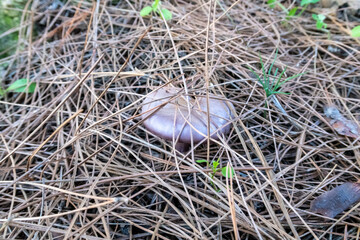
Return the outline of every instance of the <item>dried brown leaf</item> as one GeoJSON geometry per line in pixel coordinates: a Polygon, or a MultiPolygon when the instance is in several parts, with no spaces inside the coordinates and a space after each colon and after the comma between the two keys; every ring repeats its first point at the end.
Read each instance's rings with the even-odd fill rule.
{"type": "Polygon", "coordinates": [[[332,218],[347,209],[352,205],[360,200],[360,183],[352,183],[348,182],[341,185],[323,194],[314,200],[311,204],[310,211],[332,218]]]}
{"type": "Polygon", "coordinates": [[[326,116],[326,118],[329,123],[339,134],[354,138],[356,138],[360,137],[360,129],[358,125],[353,121],[351,121],[344,117],[336,107],[332,105],[328,105],[324,107],[324,113],[326,116]]]}

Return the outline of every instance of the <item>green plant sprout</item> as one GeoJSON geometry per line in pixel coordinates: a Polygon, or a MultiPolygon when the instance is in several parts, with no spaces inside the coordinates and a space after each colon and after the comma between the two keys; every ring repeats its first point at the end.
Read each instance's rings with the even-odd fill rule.
{"type": "MultiPolygon", "coordinates": [[[[275,8],[275,6],[279,6],[287,15],[286,20],[289,20],[290,18],[295,16],[298,9],[298,7],[295,7],[289,10],[282,4],[277,0],[268,0],[267,3],[268,4],[270,8],[275,8]]],[[[320,1],[321,0],[302,0],[300,4],[302,8],[301,12],[296,16],[299,17],[300,17],[304,11],[305,11],[309,4],[314,4],[320,1]]]]}
{"type": "MultiPolygon", "coordinates": [[[[20,24],[23,11],[26,12],[25,6],[28,1],[26,0],[2,0],[0,3],[0,33],[5,33],[11,29],[11,32],[0,37],[0,59],[11,55],[15,53],[18,41],[19,32],[18,28],[20,24]]],[[[1,72],[1,66],[0,69],[1,72]]]]}
{"type": "Polygon", "coordinates": [[[2,89],[0,86],[0,96],[2,96],[6,94],[8,92],[13,92],[28,93],[32,93],[35,91],[36,85],[34,82],[29,84],[29,80],[27,79],[18,79],[13,83],[6,89],[2,89]]]}
{"type": "Polygon", "coordinates": [[[273,9],[274,8],[276,7],[274,6],[279,6],[282,10],[288,14],[289,12],[286,7],[277,0],[268,0],[267,3],[269,6],[269,7],[273,9]]]}
{"type": "Polygon", "coordinates": [[[297,11],[298,7],[295,7],[291,9],[290,10],[287,15],[286,20],[288,20],[292,17],[295,16],[295,15],[297,11]]]}
{"type": "Polygon", "coordinates": [[[325,23],[324,22],[325,18],[326,20],[326,16],[322,14],[312,14],[312,18],[316,21],[316,28],[320,30],[321,29],[325,29],[327,28],[327,24],[325,23]]]}
{"type": "Polygon", "coordinates": [[[147,6],[143,8],[140,12],[140,15],[143,17],[148,16],[153,12],[158,14],[166,20],[171,20],[172,18],[172,13],[168,10],[165,8],[163,8],[162,9],[160,0],[155,0],[151,6],[147,6]]]}
{"type": "Polygon", "coordinates": [[[304,73],[297,74],[293,76],[289,77],[282,81],[281,79],[286,71],[287,67],[287,65],[284,69],[277,77],[277,74],[279,69],[277,67],[273,76],[271,75],[273,67],[277,57],[278,52],[277,48],[275,55],[273,62],[272,62],[268,71],[266,71],[260,54],[259,54],[262,72],[263,74],[262,78],[254,71],[250,68],[248,67],[251,72],[256,76],[258,81],[261,85],[264,90],[266,95],[265,108],[267,108],[267,99],[269,99],[272,95],[279,94],[290,94],[285,92],[279,91],[282,85],[289,81],[290,80],[295,78],[304,74],[304,73]]]}
{"type": "Polygon", "coordinates": [[[360,25],[355,27],[351,30],[351,36],[355,38],[358,37],[360,37],[360,25]]]}
{"type": "Polygon", "coordinates": [[[300,4],[301,6],[302,7],[303,7],[301,11],[297,16],[301,16],[304,11],[305,11],[309,4],[314,4],[319,2],[321,0],[302,0],[300,4]]]}
{"type": "Polygon", "coordinates": [[[228,176],[231,178],[233,178],[235,174],[234,170],[231,166],[231,171],[229,170],[227,166],[222,168],[218,168],[220,159],[216,160],[218,161],[212,161],[210,164],[207,160],[201,159],[203,160],[196,160],[197,163],[206,163],[208,167],[210,167],[212,171],[212,172],[209,173],[209,175],[211,179],[210,183],[214,189],[214,190],[218,192],[221,190],[219,189],[218,189],[213,181],[216,174],[216,173],[221,171],[222,174],[225,178],[228,170],[228,176]]]}

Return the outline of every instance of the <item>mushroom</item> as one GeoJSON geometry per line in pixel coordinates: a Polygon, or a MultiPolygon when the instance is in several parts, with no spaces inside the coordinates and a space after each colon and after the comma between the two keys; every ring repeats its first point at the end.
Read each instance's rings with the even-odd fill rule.
{"type": "MultiPolygon", "coordinates": [[[[164,139],[169,140],[176,140],[175,148],[184,153],[189,147],[192,140],[195,144],[202,141],[207,135],[207,100],[206,96],[197,96],[193,98],[188,98],[190,108],[184,97],[175,98],[180,90],[179,88],[162,88],[148,94],[143,103],[142,110],[142,117],[145,127],[152,133],[164,139]]],[[[215,100],[215,95],[210,94],[209,99],[210,134],[211,139],[218,140],[220,135],[226,135],[230,130],[231,126],[229,122],[232,118],[231,110],[229,107],[233,108],[232,103],[218,97],[215,100]]]]}

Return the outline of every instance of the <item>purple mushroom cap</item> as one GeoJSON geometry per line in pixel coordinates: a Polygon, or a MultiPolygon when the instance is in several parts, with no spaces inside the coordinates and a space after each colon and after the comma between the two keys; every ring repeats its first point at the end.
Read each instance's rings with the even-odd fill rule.
{"type": "MultiPolygon", "coordinates": [[[[206,96],[197,96],[194,98],[189,98],[190,108],[190,113],[187,102],[183,97],[174,97],[181,90],[177,88],[163,88],[156,91],[151,92],[146,98],[143,103],[142,110],[142,119],[144,119],[144,124],[147,129],[154,134],[166,140],[178,139],[177,149],[184,150],[192,142],[197,143],[203,140],[207,135],[207,103],[206,96]]],[[[210,134],[212,139],[218,140],[220,135],[226,135],[230,130],[231,126],[230,121],[232,117],[231,109],[229,107],[233,108],[232,103],[220,98],[215,99],[215,95],[209,95],[210,134]]]]}

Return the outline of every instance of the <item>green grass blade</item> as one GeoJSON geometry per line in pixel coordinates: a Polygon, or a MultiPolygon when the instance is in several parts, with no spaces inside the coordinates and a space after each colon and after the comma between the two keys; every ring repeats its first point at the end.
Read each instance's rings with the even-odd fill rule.
{"type": "Polygon", "coordinates": [[[201,160],[196,160],[197,163],[208,163],[208,161],[203,159],[199,159],[201,160]]]}
{"type": "MultiPolygon", "coordinates": [[[[274,80],[276,77],[278,72],[278,68],[276,68],[274,75],[274,80]]],[[[272,83],[270,89],[273,89],[275,82],[276,81],[272,81],[272,83]]]]}
{"type": "Polygon", "coordinates": [[[274,75],[274,77],[276,77],[278,72],[278,68],[276,68],[274,75]]]}
{"type": "Polygon", "coordinates": [[[295,78],[305,74],[306,72],[302,73],[300,73],[293,76],[285,79],[284,81],[287,81],[295,78]]]}
{"type": "Polygon", "coordinates": [[[256,74],[254,75],[258,78],[257,79],[262,86],[263,88],[264,86],[264,85],[259,75],[254,71],[250,68],[248,67],[249,70],[254,74],[256,74]]]}
{"type": "Polygon", "coordinates": [[[160,0],[155,0],[152,5],[152,8],[155,13],[158,9],[159,3],[160,5],[160,0]]]}
{"type": "MultiPolygon", "coordinates": [[[[280,82],[283,75],[286,71],[287,67],[287,65],[285,68],[280,74],[277,81],[276,82],[275,86],[273,90],[275,91],[283,84],[280,82]]],[[[283,81],[286,82],[286,81],[287,80],[283,81]]]]}
{"type": "Polygon", "coordinates": [[[265,80],[265,87],[264,85],[265,90],[269,90],[270,88],[270,83],[269,85],[270,79],[268,75],[266,75],[264,76],[265,80]]]}
{"type": "Polygon", "coordinates": [[[270,76],[272,68],[276,60],[278,52],[278,49],[276,49],[275,57],[269,69],[268,73],[270,76]]]}
{"type": "Polygon", "coordinates": [[[302,0],[300,4],[302,6],[310,4],[314,4],[320,1],[321,0],[302,0]]]}
{"type": "Polygon", "coordinates": [[[274,94],[282,94],[289,95],[290,93],[283,92],[277,91],[271,93],[274,94]]]}
{"type": "Polygon", "coordinates": [[[261,66],[262,71],[264,76],[266,76],[266,74],[263,62],[261,56],[260,52],[259,55],[261,66]]]}
{"type": "Polygon", "coordinates": [[[270,8],[275,8],[276,4],[276,0],[268,0],[267,3],[268,4],[270,8]]]}
{"type": "Polygon", "coordinates": [[[266,73],[263,61],[262,60],[260,52],[259,55],[261,66],[262,71],[264,80],[263,85],[263,87],[265,90],[269,88],[269,80],[266,73]]]}
{"type": "Polygon", "coordinates": [[[288,20],[292,17],[295,16],[296,12],[298,8],[299,7],[296,7],[292,8],[289,12],[287,18],[286,16],[286,20],[288,20]]]}
{"type": "Polygon", "coordinates": [[[280,83],[278,87],[280,87],[285,83],[290,80],[300,76],[306,73],[306,72],[298,74],[297,74],[291,77],[287,78],[282,82],[280,83]]]}
{"type": "Polygon", "coordinates": [[[289,13],[288,9],[282,4],[279,2],[277,2],[277,4],[287,15],[289,13]]]}

